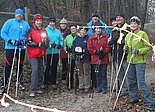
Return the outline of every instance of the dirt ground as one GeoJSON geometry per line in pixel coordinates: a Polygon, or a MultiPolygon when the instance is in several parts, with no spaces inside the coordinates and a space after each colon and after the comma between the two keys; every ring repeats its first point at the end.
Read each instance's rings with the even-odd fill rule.
{"type": "MultiPolygon", "coordinates": [[[[79,93],[75,94],[74,90],[72,90],[70,91],[65,89],[65,87],[64,85],[60,91],[60,89],[56,90],[53,90],[49,85],[48,90],[47,92],[45,89],[44,94],[40,95],[35,96],[37,97],[31,98],[29,96],[29,85],[25,85],[27,86],[27,89],[23,92],[19,92],[18,95],[20,95],[16,98],[14,97],[14,93],[15,93],[13,88],[11,88],[10,96],[22,102],[50,108],[55,108],[63,111],[70,112],[151,112],[151,111],[145,111],[143,108],[145,104],[142,97],[141,96],[140,103],[133,105],[129,104],[129,98],[130,97],[126,96],[120,98],[116,107],[116,110],[113,110],[111,111],[111,107],[113,106],[108,107],[109,96],[109,92],[106,94],[99,93],[95,93],[93,94],[93,98],[91,97],[92,95],[91,93],[79,93]]],[[[155,62],[151,62],[150,59],[147,64],[146,75],[146,79],[152,90],[155,97],[155,75],[154,77],[155,71],[154,73],[155,62]]],[[[0,106],[0,112],[32,112],[32,110],[30,108],[16,104],[15,104],[12,102],[7,100],[10,104],[11,105],[7,108],[0,106]]],[[[39,110],[35,110],[35,112],[47,112],[45,111],[39,110]]],[[[115,99],[115,95],[111,101],[111,103],[113,103],[115,99]]],[[[154,112],[154,110],[152,111],[153,112],[154,112]]]]}

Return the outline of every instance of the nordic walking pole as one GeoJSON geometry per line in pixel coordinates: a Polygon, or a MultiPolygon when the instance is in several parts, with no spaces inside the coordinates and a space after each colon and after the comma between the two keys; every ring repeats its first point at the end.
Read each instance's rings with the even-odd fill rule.
{"type": "Polygon", "coordinates": [[[13,70],[15,60],[17,48],[17,47],[16,45],[14,52],[13,60],[11,68],[9,80],[8,84],[7,93],[8,95],[9,92],[11,81],[13,70]]]}
{"type": "Polygon", "coordinates": [[[21,47],[19,47],[19,52],[18,61],[17,70],[17,74],[16,87],[15,97],[17,97],[18,92],[18,88],[19,78],[19,73],[20,63],[21,51],[21,47]]]}
{"type": "Polygon", "coordinates": [[[112,89],[109,100],[108,105],[110,104],[111,98],[112,98],[115,87],[115,86],[117,83],[119,73],[124,59],[125,53],[124,51],[120,64],[119,65],[119,66],[116,76],[112,89]]]}
{"type": "MultiPolygon", "coordinates": [[[[48,46],[51,48],[52,53],[51,57],[50,66],[52,66],[53,60],[53,53],[55,48],[52,48],[52,45],[48,46]]],[[[54,40],[53,45],[55,42],[54,40]]]]}
{"type": "Polygon", "coordinates": [[[71,85],[70,80],[71,82],[71,75],[70,77],[71,73],[70,75],[71,63],[71,61],[69,56],[70,56],[68,52],[68,69],[69,81],[69,91],[71,89],[71,85]]]}
{"type": "Polygon", "coordinates": [[[51,57],[50,66],[52,66],[53,60],[53,49],[55,48],[52,48],[52,52],[51,57]]]}
{"type": "Polygon", "coordinates": [[[118,101],[119,96],[121,92],[121,90],[122,88],[127,75],[127,73],[129,69],[131,63],[130,63],[134,55],[135,54],[132,54],[130,59],[126,70],[125,73],[124,77],[122,82],[117,96],[114,104],[113,109],[115,109],[117,101],[118,101]]]}
{"type": "Polygon", "coordinates": [[[112,59],[111,64],[111,71],[110,84],[110,95],[112,91],[112,86],[113,78],[114,71],[114,67],[113,63],[114,65],[113,61],[112,59]]]}
{"type": "Polygon", "coordinates": [[[60,48],[59,51],[59,59],[58,63],[59,69],[60,83],[60,91],[61,93],[62,85],[62,76],[60,72],[61,63],[60,52],[60,48]]]}

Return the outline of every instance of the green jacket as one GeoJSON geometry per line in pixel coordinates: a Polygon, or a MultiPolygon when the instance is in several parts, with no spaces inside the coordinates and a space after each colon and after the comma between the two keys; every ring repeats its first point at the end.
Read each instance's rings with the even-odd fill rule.
{"type": "MultiPolygon", "coordinates": [[[[129,63],[132,53],[132,49],[135,48],[138,50],[138,54],[135,54],[132,59],[130,63],[133,64],[135,64],[146,63],[147,59],[147,55],[151,48],[148,44],[141,39],[139,39],[135,36],[134,36],[130,33],[128,33],[125,39],[125,43],[128,47],[128,51],[127,60],[129,63]]],[[[145,32],[138,29],[139,30],[134,31],[133,33],[140,36],[142,38],[149,42],[149,40],[148,36],[145,32]]]]}
{"type": "MultiPolygon", "coordinates": [[[[74,38],[72,34],[71,34],[67,36],[64,43],[64,49],[66,52],[66,46],[72,47],[72,44],[78,34],[77,33],[75,37],[74,38]]],[[[70,59],[74,59],[75,58],[74,53],[68,53],[70,59]]]]}

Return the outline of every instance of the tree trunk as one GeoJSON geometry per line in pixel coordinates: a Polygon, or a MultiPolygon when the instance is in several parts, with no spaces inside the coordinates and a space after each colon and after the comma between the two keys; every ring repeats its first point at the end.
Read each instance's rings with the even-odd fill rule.
{"type": "Polygon", "coordinates": [[[147,11],[147,8],[148,0],[145,0],[144,7],[144,11],[142,12],[144,12],[142,16],[141,24],[141,28],[143,31],[144,27],[146,18],[147,11]]]}

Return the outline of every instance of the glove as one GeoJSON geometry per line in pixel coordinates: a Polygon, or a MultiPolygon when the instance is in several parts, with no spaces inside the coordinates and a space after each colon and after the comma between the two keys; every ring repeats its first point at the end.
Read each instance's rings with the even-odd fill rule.
{"type": "Polygon", "coordinates": [[[56,47],[56,43],[55,45],[54,43],[50,45],[50,48],[55,48],[56,47]]]}
{"type": "Polygon", "coordinates": [[[102,56],[106,54],[104,50],[102,49],[103,50],[98,50],[94,53],[97,55],[101,55],[102,56]]]}
{"type": "Polygon", "coordinates": [[[106,54],[106,53],[102,48],[101,50],[97,50],[96,53],[98,56],[99,54],[99,59],[102,60],[106,54]]]}
{"type": "Polygon", "coordinates": [[[124,45],[123,49],[124,53],[127,53],[128,49],[128,46],[126,45],[124,45]]]}
{"type": "Polygon", "coordinates": [[[49,47],[49,43],[45,42],[47,43],[44,42],[41,42],[41,45],[40,46],[44,47],[46,49],[49,47]]]}
{"type": "Polygon", "coordinates": [[[82,48],[82,53],[84,54],[85,53],[85,49],[82,48]]]}
{"type": "Polygon", "coordinates": [[[45,45],[45,42],[41,42],[41,46],[44,47],[45,47],[46,43],[45,45]]]}
{"type": "Polygon", "coordinates": [[[57,49],[60,49],[62,47],[61,44],[58,44],[57,47],[57,49]]]}
{"type": "Polygon", "coordinates": [[[66,46],[66,50],[68,53],[72,53],[72,49],[68,46],[66,46]]]}
{"type": "Polygon", "coordinates": [[[75,50],[75,52],[80,53],[82,53],[82,48],[80,47],[76,47],[75,50]]]}
{"type": "Polygon", "coordinates": [[[14,41],[11,39],[9,39],[8,42],[8,44],[14,45],[14,41]]]}
{"type": "Polygon", "coordinates": [[[21,41],[15,40],[14,43],[15,46],[21,46],[21,44],[22,46],[21,41]]]}
{"type": "Polygon", "coordinates": [[[132,54],[136,54],[137,55],[138,54],[138,50],[135,48],[132,49],[132,54]]]}
{"type": "Polygon", "coordinates": [[[98,50],[94,53],[97,55],[101,54],[100,53],[100,50],[98,50]]]}
{"type": "Polygon", "coordinates": [[[19,41],[17,40],[13,40],[9,39],[8,42],[9,44],[17,46],[20,46],[24,43],[26,42],[22,40],[19,41]]]}

